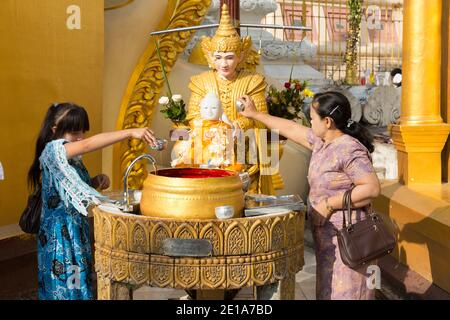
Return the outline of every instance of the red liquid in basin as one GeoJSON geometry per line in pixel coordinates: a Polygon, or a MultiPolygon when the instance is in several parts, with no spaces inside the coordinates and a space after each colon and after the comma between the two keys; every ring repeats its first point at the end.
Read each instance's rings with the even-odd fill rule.
{"type": "Polygon", "coordinates": [[[178,169],[165,169],[157,171],[157,175],[160,176],[179,178],[208,178],[227,177],[234,176],[236,173],[228,171],[217,169],[208,169],[186,168],[182,168],[178,169]]]}

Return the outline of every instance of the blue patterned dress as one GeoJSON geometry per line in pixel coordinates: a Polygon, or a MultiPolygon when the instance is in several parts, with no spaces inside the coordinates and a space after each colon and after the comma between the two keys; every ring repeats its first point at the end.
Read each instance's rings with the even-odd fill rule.
{"type": "Polygon", "coordinates": [[[47,144],[40,158],[42,173],[42,189],[43,205],[40,228],[37,239],[38,257],[38,274],[39,300],[87,300],[93,298],[92,285],[92,267],[93,262],[89,237],[89,227],[87,215],[87,208],[92,203],[98,203],[100,196],[95,190],[90,187],[90,177],[81,160],[67,160],[64,146],[65,140],[54,140],[47,144]]]}

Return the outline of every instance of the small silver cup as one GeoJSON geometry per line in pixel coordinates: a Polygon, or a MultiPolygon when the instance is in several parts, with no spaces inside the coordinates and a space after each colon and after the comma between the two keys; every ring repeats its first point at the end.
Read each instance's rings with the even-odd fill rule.
{"type": "Polygon", "coordinates": [[[151,146],[149,147],[153,150],[161,151],[165,149],[166,149],[168,143],[166,139],[162,139],[158,138],[156,140],[156,146],[151,146]]]}
{"type": "Polygon", "coordinates": [[[234,207],[232,206],[228,206],[228,205],[226,206],[220,206],[215,208],[215,214],[217,219],[228,219],[233,217],[234,213],[234,207]]]}
{"type": "Polygon", "coordinates": [[[243,103],[239,100],[236,100],[236,109],[239,113],[240,112],[244,111],[245,107],[243,103]]]}

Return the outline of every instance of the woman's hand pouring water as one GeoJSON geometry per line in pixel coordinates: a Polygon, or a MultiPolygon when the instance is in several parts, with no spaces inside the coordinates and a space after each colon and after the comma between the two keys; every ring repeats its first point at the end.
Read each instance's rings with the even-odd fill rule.
{"type": "Polygon", "coordinates": [[[157,145],[157,140],[154,135],[154,133],[151,129],[147,128],[136,128],[134,129],[130,129],[132,138],[139,139],[145,142],[151,146],[152,147],[156,147],[157,145]]]}

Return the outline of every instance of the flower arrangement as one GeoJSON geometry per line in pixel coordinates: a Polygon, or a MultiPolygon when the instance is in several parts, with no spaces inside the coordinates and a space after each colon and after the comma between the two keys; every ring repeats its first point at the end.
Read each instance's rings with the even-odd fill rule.
{"type": "MultiPolygon", "coordinates": [[[[170,119],[174,124],[181,124],[185,122],[186,116],[185,103],[182,98],[182,96],[178,94],[176,94],[169,96],[161,96],[158,102],[164,108],[159,111],[164,114],[166,119],[170,119]]],[[[170,90],[169,93],[170,95],[170,90]]]]}
{"type": "Polygon", "coordinates": [[[310,127],[310,123],[307,116],[303,113],[303,108],[306,99],[311,98],[315,95],[311,90],[307,88],[308,83],[305,81],[301,81],[290,78],[288,82],[285,83],[283,89],[279,90],[272,86],[269,87],[266,99],[268,107],[268,113],[271,115],[291,120],[301,120],[302,124],[310,127]]]}
{"type": "Polygon", "coordinates": [[[164,114],[166,119],[170,119],[175,125],[184,124],[187,116],[185,103],[183,100],[181,95],[172,93],[163,62],[161,57],[159,45],[158,41],[156,41],[156,45],[157,53],[162,69],[164,79],[167,86],[168,92],[168,96],[161,96],[158,103],[164,107],[159,111],[164,114]]]}

